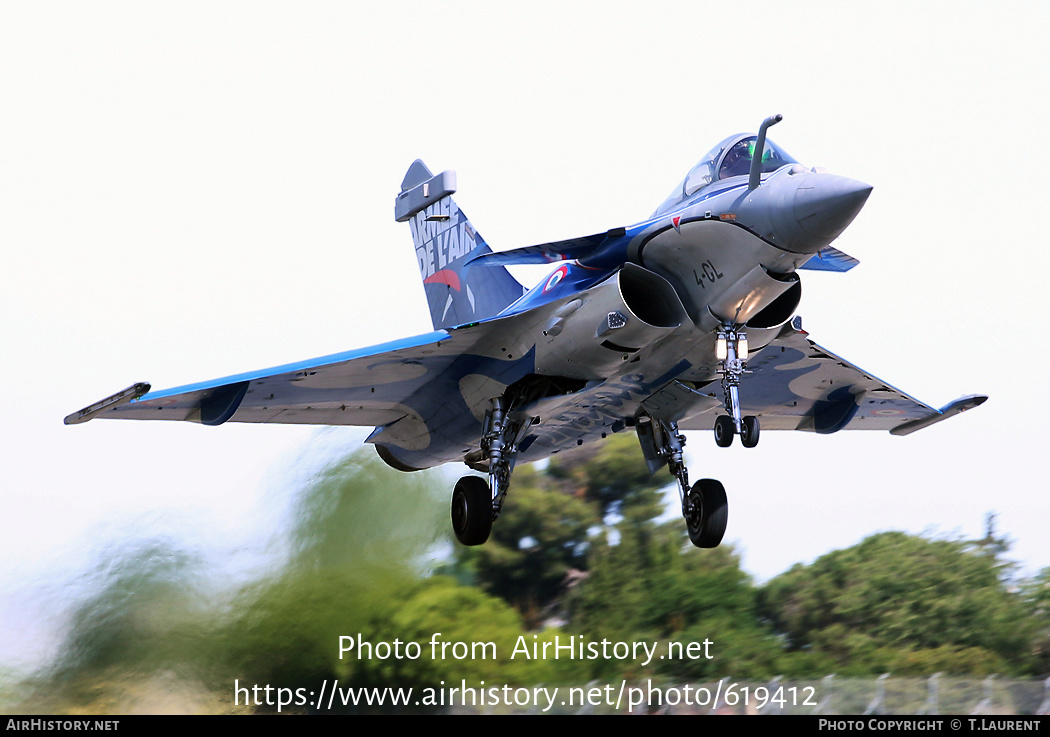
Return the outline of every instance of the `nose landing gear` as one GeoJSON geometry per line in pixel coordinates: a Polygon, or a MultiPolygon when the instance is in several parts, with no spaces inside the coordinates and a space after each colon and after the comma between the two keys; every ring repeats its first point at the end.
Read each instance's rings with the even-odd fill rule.
{"type": "Polygon", "coordinates": [[[749,448],[757,447],[760,431],[758,418],[751,416],[741,417],[739,390],[741,378],[746,371],[746,359],[748,354],[746,334],[726,324],[721,328],[716,339],[716,354],[722,366],[722,384],[725,408],[728,414],[718,416],[715,421],[714,432],[716,444],[720,447],[729,447],[732,443],[734,435],[739,435],[743,446],[749,448]]]}

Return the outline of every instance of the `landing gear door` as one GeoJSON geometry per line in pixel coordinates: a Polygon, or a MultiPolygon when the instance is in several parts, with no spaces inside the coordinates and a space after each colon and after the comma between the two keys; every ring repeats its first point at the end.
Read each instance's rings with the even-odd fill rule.
{"type": "Polygon", "coordinates": [[[642,416],[636,426],[636,430],[644,457],[651,475],[666,464],[666,458],[661,455],[658,450],[660,445],[656,436],[657,429],[656,424],[648,417],[642,416]]]}

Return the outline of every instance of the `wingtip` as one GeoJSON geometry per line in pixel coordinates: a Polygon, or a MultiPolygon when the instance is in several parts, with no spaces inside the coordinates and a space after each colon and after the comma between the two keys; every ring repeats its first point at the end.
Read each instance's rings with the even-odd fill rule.
{"type": "Polygon", "coordinates": [[[63,421],[65,425],[80,424],[89,421],[101,413],[129,403],[150,392],[151,386],[148,382],[139,382],[65,417],[63,421]]]}
{"type": "Polygon", "coordinates": [[[975,394],[961,397],[951,402],[940,409],[941,414],[952,415],[971,409],[980,405],[987,401],[988,395],[979,395],[975,394]]]}
{"type": "Polygon", "coordinates": [[[944,406],[935,414],[905,423],[890,430],[890,434],[897,436],[906,435],[934,424],[981,405],[987,400],[989,396],[976,394],[961,397],[944,406]]]}

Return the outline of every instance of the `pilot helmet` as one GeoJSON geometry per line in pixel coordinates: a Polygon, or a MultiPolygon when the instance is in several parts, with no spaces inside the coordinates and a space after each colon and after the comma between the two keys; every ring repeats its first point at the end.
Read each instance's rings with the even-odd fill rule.
{"type": "Polygon", "coordinates": [[[740,141],[731,147],[726,153],[719,170],[719,180],[734,176],[747,175],[749,172],[756,142],[754,138],[748,138],[740,141]]]}

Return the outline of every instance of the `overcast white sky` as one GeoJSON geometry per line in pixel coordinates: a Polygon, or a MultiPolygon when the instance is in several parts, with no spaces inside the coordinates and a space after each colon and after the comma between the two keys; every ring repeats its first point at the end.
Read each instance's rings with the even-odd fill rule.
{"type": "Polygon", "coordinates": [[[804,274],[803,324],[817,342],[936,407],[969,392],[990,395],[984,407],[906,438],[872,433],[767,433],[756,451],[716,449],[708,432],[689,436],[690,475],[723,479],[732,502],[727,540],[739,546],[745,568],[762,580],[882,529],[980,536],[990,510],[1028,572],[1050,565],[1045,464],[1048,443],[1046,315],[1046,149],[1050,11],[1045,3],[604,3],[488,3],[5,3],[0,8],[0,302],[3,408],[0,478],[0,664],[28,656],[15,643],[39,628],[40,604],[104,550],[136,536],[163,535],[201,549],[248,549],[276,525],[299,458],[364,436],[293,427],[103,422],[65,428],[64,415],[139,380],[163,388],[378,343],[431,330],[407,227],[393,221],[393,198],[412,159],[459,171],[457,201],[496,250],[596,232],[644,219],[713,143],[778,111],[786,116],[770,137],[797,159],[874,185],[869,203],[836,245],[862,261],[850,274],[804,274]]]}

